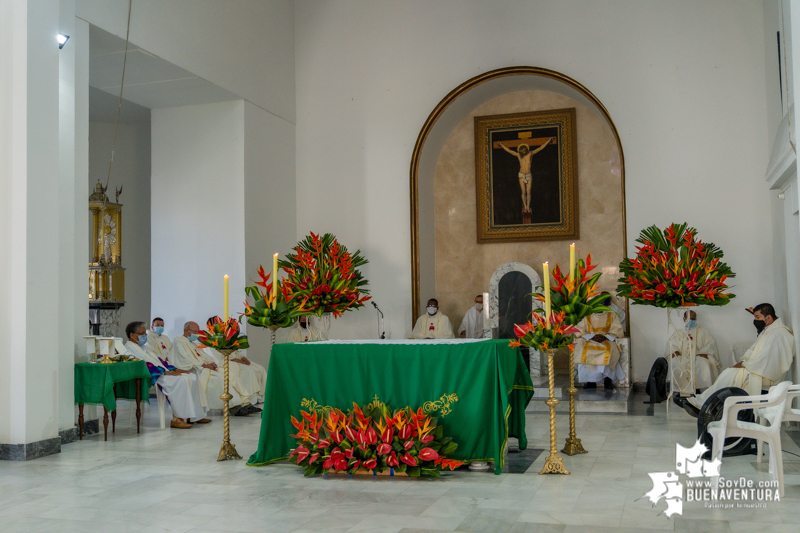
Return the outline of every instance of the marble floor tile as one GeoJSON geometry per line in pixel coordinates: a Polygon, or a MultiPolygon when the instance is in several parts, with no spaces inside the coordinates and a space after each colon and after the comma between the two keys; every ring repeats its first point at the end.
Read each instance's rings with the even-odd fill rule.
{"type": "MultiPolygon", "coordinates": [[[[571,475],[538,475],[547,454],[540,455],[525,473],[496,475],[457,470],[435,479],[380,478],[336,476],[305,478],[300,468],[286,463],[251,469],[242,461],[216,462],[221,440],[221,417],[213,416],[214,423],[187,431],[158,428],[157,410],[147,409],[141,435],[127,425],[126,407],[121,408],[117,431],[105,443],[98,434],[63,446],[61,453],[25,463],[0,462],[0,532],[5,533],[48,531],[181,532],[370,532],[383,533],[467,530],[471,531],[627,533],[653,531],[729,531],[735,533],[800,531],[800,458],[784,453],[785,495],[781,502],[769,503],[766,509],[707,509],[699,502],[684,502],[682,517],[659,515],[667,506],[663,500],[655,507],[642,496],[654,487],[647,473],[674,470],[675,442],[690,447],[696,440],[696,421],[675,408],[667,415],[664,404],[654,406],[650,417],[634,410],[627,414],[577,415],[578,436],[589,453],[571,457],[560,454],[571,475]]],[[[231,437],[245,459],[256,449],[261,421],[256,417],[237,417],[231,420],[231,437]]],[[[743,476],[755,480],[770,479],[765,463],[757,464],[754,456],[726,458],[722,467],[725,477],[743,476]]],[[[530,449],[549,449],[548,416],[536,413],[526,416],[530,449]]],[[[557,415],[559,445],[568,433],[568,416],[557,415]]],[[[800,453],[792,434],[788,431],[783,437],[785,450],[800,453]]]]}

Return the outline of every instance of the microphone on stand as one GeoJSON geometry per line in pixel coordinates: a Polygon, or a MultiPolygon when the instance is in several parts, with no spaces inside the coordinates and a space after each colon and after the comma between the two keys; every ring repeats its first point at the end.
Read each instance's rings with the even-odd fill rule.
{"type": "Polygon", "coordinates": [[[379,314],[378,321],[378,330],[380,334],[379,337],[381,339],[385,339],[384,319],[384,315],[377,305],[374,300],[371,302],[379,314]]]}

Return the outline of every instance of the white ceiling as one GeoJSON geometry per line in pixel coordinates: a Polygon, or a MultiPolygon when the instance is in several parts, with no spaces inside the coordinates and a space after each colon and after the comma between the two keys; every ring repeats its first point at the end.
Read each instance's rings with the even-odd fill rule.
{"type": "MultiPolygon", "coordinates": [[[[125,74],[122,113],[131,121],[144,122],[142,109],[133,109],[131,114],[126,113],[126,100],[145,108],[151,109],[210,103],[239,99],[237,95],[226,90],[142,49],[129,42],[125,74]]],[[[112,96],[110,101],[97,91],[90,91],[90,117],[97,121],[115,121],[119,96],[125,50],[125,40],[90,24],[90,54],[89,85],[112,96]]],[[[145,120],[149,121],[149,111],[145,120]]]]}

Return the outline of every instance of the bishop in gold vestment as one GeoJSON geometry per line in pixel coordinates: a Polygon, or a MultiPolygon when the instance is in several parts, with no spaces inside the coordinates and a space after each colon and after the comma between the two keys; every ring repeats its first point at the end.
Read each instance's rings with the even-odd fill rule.
{"type": "Polygon", "coordinates": [[[575,349],[573,355],[577,370],[579,383],[598,383],[609,377],[612,381],[622,381],[626,376],[619,363],[620,353],[615,339],[624,336],[623,328],[617,315],[613,312],[603,312],[587,316],[575,326],[580,331],[576,335],[575,349]]]}

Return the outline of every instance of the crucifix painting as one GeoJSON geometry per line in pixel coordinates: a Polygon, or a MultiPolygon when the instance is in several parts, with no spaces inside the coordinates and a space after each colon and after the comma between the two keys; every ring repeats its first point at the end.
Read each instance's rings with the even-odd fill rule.
{"type": "Polygon", "coordinates": [[[540,112],[475,117],[476,167],[476,182],[478,217],[478,242],[495,242],[578,238],[577,166],[575,128],[575,108],[540,112]]]}

